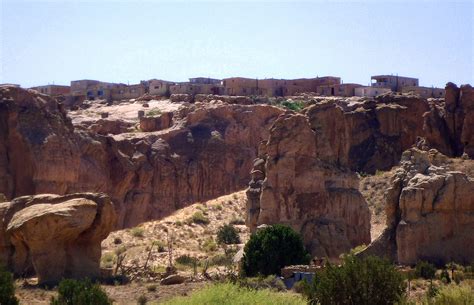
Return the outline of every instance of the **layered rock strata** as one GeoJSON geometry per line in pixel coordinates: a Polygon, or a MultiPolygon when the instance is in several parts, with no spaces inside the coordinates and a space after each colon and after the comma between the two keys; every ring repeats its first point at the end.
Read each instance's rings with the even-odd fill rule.
{"type": "MultiPolygon", "coordinates": [[[[75,127],[59,103],[50,97],[36,92],[13,87],[0,87],[0,192],[10,199],[18,196],[45,193],[65,194],[79,192],[102,192],[110,195],[116,207],[118,216],[118,227],[132,226],[147,220],[158,219],[190,203],[216,197],[244,188],[248,180],[248,173],[256,156],[259,143],[268,136],[268,128],[283,110],[267,105],[230,105],[221,103],[190,105],[172,114],[166,114],[166,121],[160,117],[160,127],[165,129],[153,132],[136,132],[105,136],[75,127]]],[[[156,120],[152,129],[157,129],[156,120]]]]}
{"type": "Polygon", "coordinates": [[[258,225],[280,223],[287,224],[302,234],[306,246],[313,256],[334,258],[358,245],[370,243],[370,213],[366,202],[358,190],[358,175],[345,168],[319,158],[317,134],[311,127],[310,121],[304,115],[288,113],[279,117],[270,130],[270,136],[260,151],[260,158],[254,161],[251,181],[248,190],[247,223],[253,232],[258,225]]]}

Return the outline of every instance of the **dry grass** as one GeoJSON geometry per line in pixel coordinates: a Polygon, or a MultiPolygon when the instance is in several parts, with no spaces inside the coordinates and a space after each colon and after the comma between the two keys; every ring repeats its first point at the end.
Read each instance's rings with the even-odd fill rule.
{"type": "MultiPolygon", "coordinates": [[[[134,234],[137,228],[116,231],[111,233],[107,239],[102,242],[102,255],[107,257],[114,253],[120,248],[126,254],[125,265],[133,261],[143,264],[147,257],[150,247],[154,244],[152,252],[150,265],[156,269],[161,269],[168,264],[167,239],[166,231],[170,232],[173,242],[173,260],[180,256],[185,255],[196,258],[200,261],[210,259],[219,254],[223,254],[223,250],[215,242],[218,229],[223,225],[233,222],[238,232],[242,243],[247,242],[249,235],[249,230],[242,221],[245,216],[245,191],[235,193],[205,202],[197,203],[177,211],[172,215],[161,220],[148,222],[141,224],[139,237],[134,234]],[[194,221],[199,214],[199,220],[205,219],[209,222],[194,221]],[[121,243],[117,244],[118,239],[121,243]]],[[[188,272],[193,271],[189,268],[188,272]]]]}

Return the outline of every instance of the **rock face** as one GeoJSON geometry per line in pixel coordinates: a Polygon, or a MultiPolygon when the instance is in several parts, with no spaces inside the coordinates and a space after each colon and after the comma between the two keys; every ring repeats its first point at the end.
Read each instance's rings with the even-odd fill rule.
{"type": "Polygon", "coordinates": [[[172,112],[167,112],[165,113],[161,113],[160,115],[151,117],[141,117],[140,120],[140,130],[144,131],[145,132],[157,131],[169,128],[172,126],[172,122],[173,114],[172,112]]]}
{"type": "Polygon", "coordinates": [[[255,101],[251,98],[247,96],[231,96],[223,95],[225,96],[218,95],[214,95],[196,94],[193,100],[197,103],[201,102],[204,103],[209,103],[215,101],[221,101],[225,103],[232,104],[250,105],[255,104],[255,101]]]}
{"type": "Polygon", "coordinates": [[[113,205],[109,197],[103,194],[85,193],[80,193],[63,196],[53,195],[40,195],[19,197],[10,202],[0,203],[0,251],[0,264],[10,266],[16,274],[26,274],[32,266],[37,275],[40,284],[57,282],[62,278],[73,278],[96,277],[100,275],[101,242],[115,226],[116,216],[113,205]]]}
{"type": "Polygon", "coordinates": [[[116,207],[118,216],[117,227],[133,226],[143,221],[161,218],[188,204],[198,201],[213,198],[244,188],[248,181],[248,173],[256,156],[259,143],[268,136],[268,128],[283,110],[267,105],[230,105],[222,103],[191,105],[183,110],[173,113],[173,126],[160,131],[127,133],[106,136],[75,128],[61,106],[52,98],[35,92],[13,87],[0,87],[0,193],[4,193],[9,199],[24,195],[43,193],[65,194],[79,192],[102,192],[110,195],[116,207]]]}
{"type": "Polygon", "coordinates": [[[423,114],[429,110],[428,101],[412,96],[388,94],[390,95],[380,96],[375,100],[359,99],[327,100],[307,108],[306,113],[312,128],[316,134],[316,144],[318,148],[318,157],[360,172],[373,173],[378,169],[389,169],[398,162],[402,152],[416,142],[417,136],[423,136],[423,114]]]}
{"type": "Polygon", "coordinates": [[[469,85],[464,85],[459,88],[454,83],[448,83],[446,87],[446,95],[444,104],[432,105],[431,112],[425,115],[425,137],[427,138],[429,146],[437,149],[441,152],[449,156],[460,156],[465,152],[470,158],[474,158],[474,89],[469,85]]]}
{"type": "Polygon", "coordinates": [[[266,144],[261,147],[260,154],[261,158],[255,160],[250,185],[248,192],[247,223],[253,232],[259,224],[269,224],[280,223],[287,224],[302,234],[306,246],[313,256],[334,258],[358,245],[370,243],[370,214],[367,204],[358,190],[358,178],[355,173],[320,158],[319,159],[317,133],[312,129],[307,117],[303,115],[288,113],[279,117],[270,130],[270,135],[266,144]]]}
{"type": "Polygon", "coordinates": [[[423,151],[413,148],[403,153],[401,165],[392,179],[392,187],[388,190],[386,198],[387,228],[380,237],[371,244],[361,255],[372,254],[389,257],[401,264],[412,265],[419,260],[427,260],[442,264],[452,261],[463,263],[468,263],[474,261],[474,237],[472,233],[474,229],[474,180],[463,173],[448,170],[446,164],[447,157],[435,150],[423,151]]]}
{"type": "Polygon", "coordinates": [[[304,113],[308,118],[312,128],[317,135],[318,157],[324,160],[329,160],[358,172],[375,173],[376,170],[387,170],[399,162],[402,152],[421,142],[428,147],[436,149],[449,156],[461,156],[465,151],[472,159],[474,135],[474,89],[468,85],[462,85],[460,89],[448,82],[446,99],[431,99],[427,100],[413,95],[385,94],[374,99],[358,98],[321,98],[313,105],[305,109],[304,113]]]}
{"type": "Polygon", "coordinates": [[[89,126],[88,127],[88,128],[91,132],[96,133],[101,135],[116,134],[124,133],[128,132],[133,129],[133,124],[120,120],[100,119],[95,122],[89,126]]]}

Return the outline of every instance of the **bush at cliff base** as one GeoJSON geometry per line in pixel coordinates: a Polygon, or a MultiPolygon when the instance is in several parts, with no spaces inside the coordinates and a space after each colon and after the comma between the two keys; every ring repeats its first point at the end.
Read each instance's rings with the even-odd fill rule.
{"type": "Polygon", "coordinates": [[[18,300],[15,296],[15,290],[13,278],[12,274],[9,272],[0,267],[0,304],[3,305],[16,305],[18,304],[18,300]]]}
{"type": "Polygon", "coordinates": [[[339,266],[327,264],[323,270],[317,273],[312,283],[305,286],[304,293],[309,300],[309,304],[340,305],[366,304],[375,305],[390,305],[399,303],[405,299],[406,285],[402,276],[389,261],[375,257],[359,258],[352,256],[345,256],[343,264],[339,266]]]}
{"type": "Polygon", "coordinates": [[[261,229],[251,236],[244,248],[244,254],[241,263],[241,271],[243,276],[248,276],[280,274],[281,268],[285,266],[301,264],[307,264],[310,260],[310,256],[305,249],[302,238],[299,234],[289,227],[284,225],[274,225],[261,229]]]}
{"type": "Polygon", "coordinates": [[[65,279],[60,282],[58,289],[58,298],[52,297],[50,305],[87,305],[91,304],[98,305],[112,305],[112,301],[108,297],[107,295],[98,284],[94,284],[89,280],[84,280],[82,281],[70,279],[65,279]]]}

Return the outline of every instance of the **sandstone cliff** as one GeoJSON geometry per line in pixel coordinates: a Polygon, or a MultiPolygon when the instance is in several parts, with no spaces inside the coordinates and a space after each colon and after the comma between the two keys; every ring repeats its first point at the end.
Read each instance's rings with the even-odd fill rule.
{"type": "Polygon", "coordinates": [[[259,159],[255,160],[251,183],[247,192],[249,200],[247,209],[248,213],[247,222],[253,232],[258,225],[264,224],[285,223],[301,233],[308,249],[313,256],[334,258],[358,245],[370,243],[370,214],[367,204],[358,190],[358,178],[356,174],[341,166],[337,166],[325,160],[319,158],[316,132],[312,129],[307,117],[303,115],[288,113],[279,117],[270,130],[270,135],[265,145],[261,147],[259,159]]]}
{"type": "Polygon", "coordinates": [[[248,180],[248,173],[256,156],[259,143],[268,136],[268,128],[283,110],[265,105],[230,105],[223,103],[192,105],[173,114],[171,128],[154,132],[136,132],[105,136],[73,127],[70,120],[60,105],[51,97],[32,91],[11,87],[0,87],[0,193],[4,193],[8,198],[41,193],[65,194],[79,192],[102,192],[110,195],[118,211],[118,227],[131,226],[147,220],[160,218],[190,203],[216,197],[244,188],[248,180]]]}
{"type": "Polygon", "coordinates": [[[419,260],[427,260],[442,264],[452,261],[463,263],[470,263],[474,258],[474,250],[472,246],[474,242],[474,198],[472,194],[474,190],[474,180],[463,173],[449,170],[447,164],[447,157],[435,150],[423,151],[414,148],[404,152],[401,162],[401,166],[396,172],[392,179],[392,187],[387,191],[386,200],[387,228],[378,239],[373,242],[361,255],[374,254],[381,256],[387,256],[401,264],[413,265],[419,260]]]}
{"type": "Polygon", "coordinates": [[[310,121],[311,128],[315,131],[319,158],[347,167],[357,172],[373,173],[377,170],[387,170],[399,162],[402,152],[417,144],[434,148],[449,156],[460,156],[464,153],[473,158],[474,124],[474,89],[468,85],[464,85],[459,88],[449,82],[446,87],[446,99],[424,99],[414,95],[386,94],[373,99],[363,98],[319,98],[315,104],[305,109],[304,113],[310,121]]]}
{"type": "Polygon", "coordinates": [[[10,266],[16,274],[25,275],[34,270],[37,275],[40,284],[52,282],[57,282],[64,277],[74,277],[78,278],[91,277],[96,277],[100,275],[101,242],[115,226],[116,216],[113,205],[108,196],[101,194],[83,193],[63,196],[45,194],[41,195],[20,197],[8,202],[0,204],[0,265],[10,266]]]}

